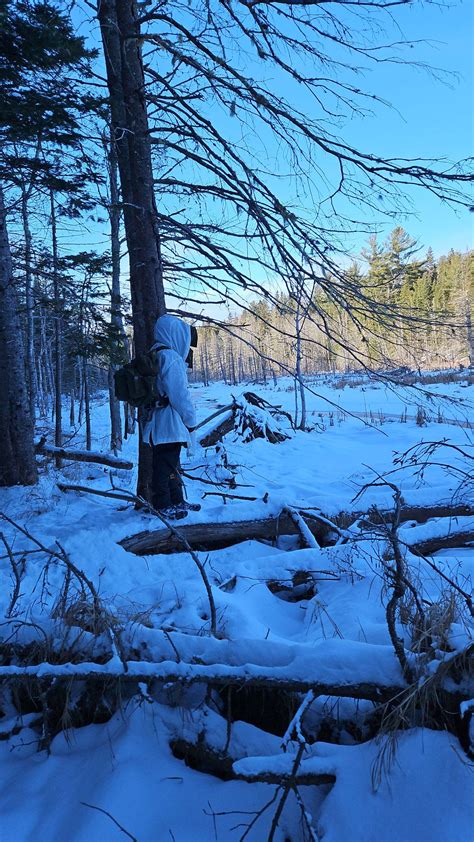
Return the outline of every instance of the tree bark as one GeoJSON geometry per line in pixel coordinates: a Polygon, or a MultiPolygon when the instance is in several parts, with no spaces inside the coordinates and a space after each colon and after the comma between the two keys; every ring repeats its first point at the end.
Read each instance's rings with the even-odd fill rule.
{"type": "Polygon", "coordinates": [[[26,322],[27,352],[26,357],[28,381],[30,413],[33,420],[35,417],[35,408],[37,389],[34,346],[34,300],[32,284],[31,259],[32,253],[32,241],[31,232],[29,224],[28,195],[24,183],[22,186],[22,217],[25,245],[25,288],[26,322]]]}
{"type": "Polygon", "coordinates": [[[115,397],[115,385],[114,376],[116,369],[116,365],[110,364],[108,371],[109,408],[110,410],[111,432],[110,443],[111,450],[116,453],[122,450],[122,422],[120,410],[120,403],[115,397]]]}
{"type": "Polygon", "coordinates": [[[120,218],[117,151],[113,134],[108,145],[109,182],[110,202],[109,209],[111,252],[112,284],[111,293],[111,320],[113,349],[112,358],[108,373],[109,400],[111,425],[111,449],[116,453],[122,449],[122,429],[120,407],[120,402],[115,398],[114,379],[114,374],[117,369],[117,361],[122,350],[124,357],[128,348],[122,316],[122,308],[120,274],[120,218]]]}
{"type": "MultiPolygon", "coordinates": [[[[30,681],[34,678],[47,681],[52,679],[56,682],[90,681],[116,678],[128,683],[155,681],[162,683],[180,683],[186,686],[202,682],[217,687],[259,687],[277,690],[303,693],[312,689],[316,695],[328,695],[356,699],[367,699],[379,704],[396,700],[407,687],[403,681],[391,686],[371,681],[363,682],[352,681],[334,671],[334,680],[320,682],[317,676],[309,670],[307,676],[292,676],[290,667],[258,666],[249,670],[249,665],[235,666],[224,663],[209,664],[164,661],[160,663],[128,660],[125,666],[84,662],[77,664],[55,664],[43,663],[39,665],[25,666],[14,665],[0,666],[0,683],[6,681],[30,681]]],[[[458,703],[468,699],[467,692],[455,687],[441,691],[458,703]]]]}
{"type": "Polygon", "coordinates": [[[16,290],[13,282],[11,256],[8,237],[3,192],[0,185],[0,384],[0,427],[2,439],[0,450],[0,486],[9,486],[20,484],[34,484],[37,480],[37,474],[33,443],[34,424],[30,409],[25,369],[25,363],[20,321],[18,316],[16,290]]]}
{"type": "MultiPolygon", "coordinates": [[[[55,405],[55,446],[59,448],[62,446],[62,325],[62,318],[59,283],[59,274],[57,240],[56,211],[53,191],[51,189],[50,194],[53,273],[54,317],[54,371],[55,405]]],[[[56,460],[56,467],[61,469],[61,460],[58,456],[56,460]]]]}
{"type": "MultiPolygon", "coordinates": [[[[74,386],[71,390],[70,397],[70,426],[74,428],[75,422],[75,393],[74,386]]],[[[74,375],[74,370],[73,373],[74,375]]]]}
{"type": "MultiPolygon", "coordinates": [[[[113,135],[115,140],[121,187],[125,229],[129,258],[135,353],[139,355],[149,349],[153,342],[153,331],[155,319],[166,311],[159,237],[153,183],[151,148],[144,89],[144,77],[137,10],[135,0],[99,0],[98,14],[105,57],[110,103],[113,135]]],[[[138,495],[148,500],[151,496],[152,450],[140,441],[139,450],[138,495]]]]}
{"type": "MultiPolygon", "coordinates": [[[[192,548],[209,550],[232,545],[245,540],[276,540],[279,535],[289,535],[300,534],[300,529],[288,512],[284,510],[280,515],[251,520],[179,525],[179,533],[189,543],[192,548]]],[[[155,530],[142,532],[126,538],[119,542],[126,550],[137,555],[147,555],[170,552],[176,552],[182,550],[182,542],[165,527],[155,530]]],[[[313,518],[309,515],[305,515],[305,522],[309,530],[321,546],[335,543],[338,535],[331,523],[318,518],[313,518]]]]}
{"type": "Polygon", "coordinates": [[[86,425],[86,448],[89,452],[92,447],[91,424],[90,402],[89,383],[89,372],[88,361],[85,356],[83,359],[83,372],[84,394],[85,417],[86,425]]]}

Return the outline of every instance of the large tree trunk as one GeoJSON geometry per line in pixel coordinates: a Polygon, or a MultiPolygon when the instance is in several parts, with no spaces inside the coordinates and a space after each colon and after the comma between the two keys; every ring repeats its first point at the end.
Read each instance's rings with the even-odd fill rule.
{"type": "MultiPolygon", "coordinates": [[[[141,50],[139,39],[140,28],[137,22],[138,14],[134,0],[99,0],[98,13],[106,64],[113,132],[115,140],[121,187],[125,230],[129,256],[135,352],[138,356],[153,344],[153,330],[155,319],[166,311],[152,171],[151,148],[144,91],[144,77],[141,50]]],[[[139,442],[139,469],[137,494],[150,500],[151,468],[151,448],[139,442]]]]}
{"type": "Polygon", "coordinates": [[[0,384],[0,427],[2,440],[0,448],[0,485],[7,486],[18,484],[34,484],[37,480],[33,438],[34,426],[30,410],[25,368],[24,351],[20,323],[17,309],[16,290],[13,282],[11,256],[7,231],[3,192],[0,185],[0,384]]]}

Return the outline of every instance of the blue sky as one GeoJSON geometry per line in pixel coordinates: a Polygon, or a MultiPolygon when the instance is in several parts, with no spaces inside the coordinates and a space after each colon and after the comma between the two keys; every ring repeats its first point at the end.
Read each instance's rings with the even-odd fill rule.
{"type": "MultiPolygon", "coordinates": [[[[397,20],[402,23],[404,32],[409,39],[427,38],[431,43],[415,47],[417,59],[459,74],[456,78],[448,77],[443,84],[426,72],[413,67],[381,65],[366,78],[375,92],[392,102],[397,110],[382,109],[374,119],[361,120],[351,127],[351,135],[359,139],[360,145],[386,155],[446,157],[454,161],[474,155],[474,2],[466,0],[445,8],[422,4],[396,10],[397,20]]],[[[456,213],[423,191],[413,191],[412,196],[416,215],[405,222],[405,227],[426,246],[431,245],[436,255],[446,253],[450,247],[463,250],[474,247],[474,215],[466,211],[456,213]]]]}
{"type": "MultiPolygon", "coordinates": [[[[359,81],[361,88],[373,92],[394,105],[393,109],[377,106],[375,116],[348,120],[340,127],[341,137],[365,151],[389,157],[423,157],[444,158],[454,161],[474,155],[474,131],[473,116],[474,94],[474,0],[460,0],[449,6],[418,2],[411,6],[394,8],[394,15],[401,32],[392,27],[390,33],[394,38],[418,41],[423,38],[429,43],[417,43],[414,48],[403,53],[405,57],[444,69],[451,73],[441,82],[425,70],[402,64],[378,64],[359,81]]],[[[452,248],[463,250],[474,247],[474,215],[465,210],[456,212],[422,190],[412,190],[413,215],[387,221],[381,237],[397,224],[403,224],[425,249],[431,245],[437,257],[452,248]]],[[[80,33],[89,36],[98,47],[97,24],[81,20],[80,33]]],[[[354,237],[348,246],[355,255],[367,240],[367,235],[354,237]]],[[[219,117],[229,121],[228,130],[231,136],[239,127],[222,111],[219,117]]],[[[257,78],[262,74],[262,66],[246,67],[248,74],[257,78]]],[[[278,155],[278,146],[268,149],[269,136],[262,141],[271,157],[278,155]]]]}

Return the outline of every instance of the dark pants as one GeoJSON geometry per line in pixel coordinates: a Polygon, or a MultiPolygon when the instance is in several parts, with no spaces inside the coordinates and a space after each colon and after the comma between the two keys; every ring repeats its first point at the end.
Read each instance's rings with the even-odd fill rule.
{"type": "Polygon", "coordinates": [[[183,490],[181,478],[179,474],[180,466],[180,453],[182,445],[178,443],[153,445],[153,476],[152,480],[153,496],[152,503],[155,509],[160,509],[183,502],[183,490]]]}

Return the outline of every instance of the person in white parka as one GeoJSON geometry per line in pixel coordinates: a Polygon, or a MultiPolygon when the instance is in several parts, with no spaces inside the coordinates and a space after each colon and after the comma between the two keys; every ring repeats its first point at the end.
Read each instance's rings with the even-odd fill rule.
{"type": "Polygon", "coordinates": [[[192,367],[192,354],[191,345],[197,346],[197,331],[177,316],[163,315],[157,319],[154,330],[155,342],[151,349],[158,351],[158,364],[157,387],[162,398],[144,414],[142,425],[142,439],[153,447],[152,506],[168,519],[180,519],[187,516],[189,510],[199,510],[201,506],[184,501],[182,481],[180,475],[180,448],[191,444],[191,437],[196,424],[196,415],[188,387],[187,366],[192,367]]]}

